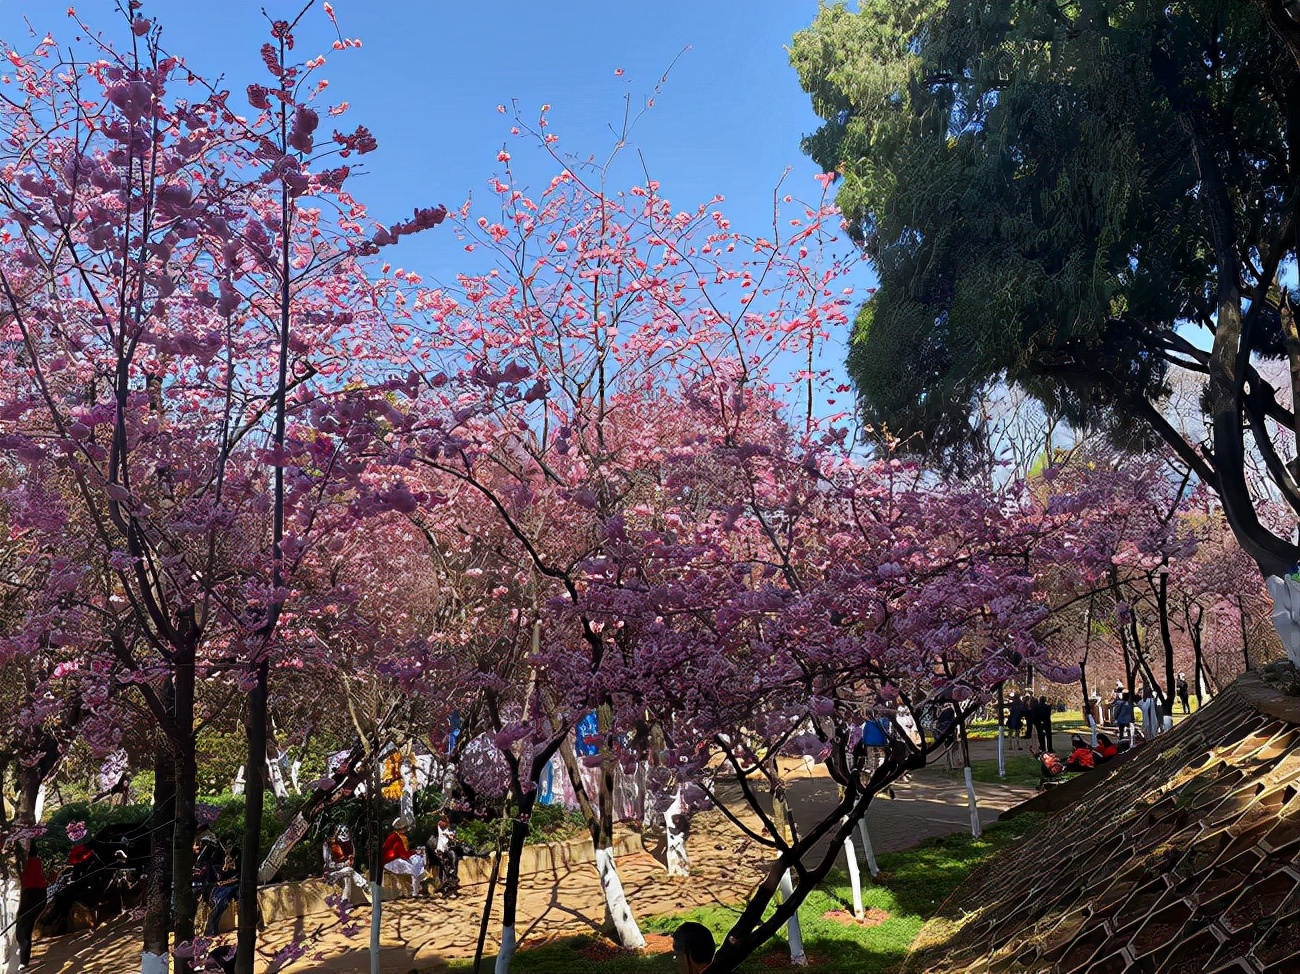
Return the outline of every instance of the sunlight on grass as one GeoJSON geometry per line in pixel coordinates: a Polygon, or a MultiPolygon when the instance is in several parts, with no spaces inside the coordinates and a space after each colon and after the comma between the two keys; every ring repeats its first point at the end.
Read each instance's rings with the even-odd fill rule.
{"type": "MultiPolygon", "coordinates": [[[[875,927],[862,927],[823,918],[828,911],[851,909],[851,892],[844,873],[833,873],[825,884],[808,897],[799,912],[805,947],[816,969],[827,974],[887,974],[898,971],[908,949],[925,922],[972,869],[1000,849],[1038,828],[1043,816],[1028,814],[989,827],[978,841],[963,833],[932,839],[909,850],[879,856],[880,878],[874,883],[864,876],[863,907],[885,911],[889,918],[875,927]]],[[[597,939],[585,935],[518,952],[512,962],[512,969],[527,974],[564,974],[571,971],[598,971],[614,974],[665,974],[675,970],[671,955],[611,954],[597,939]]],[[[681,923],[692,919],[710,928],[719,943],[740,912],[737,907],[715,907],[647,918],[642,925],[646,933],[670,934],[681,923]]],[[[784,931],[741,966],[742,972],[770,970],[775,960],[789,954],[784,931]]],[[[470,962],[452,962],[452,971],[469,972],[470,962]]],[[[491,960],[485,959],[482,970],[491,970],[491,960]]]]}

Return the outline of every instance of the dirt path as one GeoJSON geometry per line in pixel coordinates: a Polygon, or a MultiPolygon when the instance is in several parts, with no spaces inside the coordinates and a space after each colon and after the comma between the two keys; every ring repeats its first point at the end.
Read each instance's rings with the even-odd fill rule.
{"type": "MultiPolygon", "coordinates": [[[[644,853],[619,859],[619,870],[638,916],[675,912],[698,906],[737,903],[746,897],[758,879],[765,860],[764,850],[744,837],[717,812],[696,815],[688,848],[694,869],[690,879],[669,879],[658,861],[644,853]]],[[[382,971],[386,974],[439,971],[445,967],[444,959],[473,956],[486,886],[468,886],[457,900],[426,899],[389,901],[382,906],[382,971]]],[[[369,907],[353,910],[355,930],[351,937],[334,914],[322,914],[269,924],[261,938],[261,972],[284,971],[290,974],[351,973],[368,969],[369,907]],[[295,960],[280,952],[293,943],[305,944],[305,953],[295,960]]],[[[928,836],[951,833],[970,827],[962,778],[932,768],[915,774],[911,783],[896,788],[896,799],[878,798],[868,811],[868,823],[877,853],[905,848],[928,836]]],[[[560,935],[600,930],[604,898],[594,868],[588,864],[523,877],[519,899],[520,935],[525,944],[560,935]]],[[[95,930],[35,945],[43,974],[121,974],[140,968],[140,925],[123,918],[95,930]]],[[[793,773],[789,791],[797,820],[807,822],[818,808],[835,799],[834,785],[823,773],[793,773]]],[[[1034,793],[1023,787],[977,784],[985,822],[1034,793]]],[[[489,932],[487,953],[495,953],[495,925],[489,932]]]]}

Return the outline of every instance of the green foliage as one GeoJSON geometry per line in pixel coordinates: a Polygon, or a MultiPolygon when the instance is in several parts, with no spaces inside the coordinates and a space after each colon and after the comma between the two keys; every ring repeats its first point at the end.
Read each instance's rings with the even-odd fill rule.
{"type": "MultiPolygon", "coordinates": [[[[1300,118],[1300,72],[1252,2],[1170,3],[1165,0],[908,0],[862,0],[857,11],[828,6],[794,41],[790,58],[825,123],[803,146],[824,169],[840,173],[839,202],[879,276],[879,288],[860,312],[848,361],[868,421],[959,467],[970,462],[979,424],[976,399],[1002,378],[1017,383],[1078,423],[1109,423],[1116,434],[1136,428],[1122,421],[1165,393],[1170,354],[1161,337],[1189,323],[1210,327],[1215,310],[1216,266],[1209,213],[1195,162],[1190,126],[1199,124],[1222,159],[1241,253],[1267,250],[1282,228],[1296,191],[1288,137],[1300,118]]],[[[1252,340],[1257,352],[1278,353],[1277,321],[1265,314],[1252,340]]]]}

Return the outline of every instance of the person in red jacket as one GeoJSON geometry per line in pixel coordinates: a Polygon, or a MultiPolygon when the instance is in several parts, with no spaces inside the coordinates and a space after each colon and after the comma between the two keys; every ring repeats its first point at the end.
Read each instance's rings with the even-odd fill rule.
{"type": "Polygon", "coordinates": [[[1080,737],[1076,735],[1072,740],[1072,750],[1066,762],[1066,769],[1072,771],[1079,771],[1092,770],[1095,766],[1096,755],[1091,747],[1080,737]]]}
{"type": "Polygon", "coordinates": [[[420,885],[425,869],[425,860],[422,852],[412,852],[406,835],[407,823],[400,817],[394,821],[391,832],[384,841],[381,852],[382,865],[385,871],[410,876],[413,896],[420,896],[420,885]]]}
{"type": "Polygon", "coordinates": [[[31,962],[32,937],[37,920],[46,905],[47,882],[41,861],[29,844],[26,861],[21,875],[21,887],[16,926],[16,936],[19,948],[19,971],[25,970],[31,962]]]}

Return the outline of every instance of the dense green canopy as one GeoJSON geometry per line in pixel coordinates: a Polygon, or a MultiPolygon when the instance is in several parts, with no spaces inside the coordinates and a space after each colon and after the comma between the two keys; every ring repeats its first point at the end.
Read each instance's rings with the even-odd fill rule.
{"type": "MultiPolygon", "coordinates": [[[[1261,5],[1239,0],[1208,3],[1159,0],[862,0],[857,12],[829,6],[794,41],[790,57],[825,124],[804,143],[817,163],[840,174],[839,202],[879,275],[879,288],[858,315],[849,361],[865,420],[951,464],[967,463],[978,428],[977,399],[999,380],[1019,384],[1077,423],[1106,424],[1115,434],[1162,437],[1231,503],[1243,458],[1242,426],[1257,425],[1256,449],[1291,500],[1300,497],[1283,465],[1291,451],[1268,441],[1264,417],[1295,425],[1264,383],[1250,380],[1251,360],[1283,354],[1281,331],[1291,320],[1277,287],[1278,267],[1294,258],[1300,69],[1261,5]],[[1207,379],[1206,408],[1217,423],[1214,446],[1187,444],[1158,414],[1171,365],[1187,366],[1207,379]]],[[[1295,561],[1295,550],[1259,529],[1249,508],[1233,521],[1240,534],[1256,535],[1252,553],[1272,570],[1295,561]]]]}

